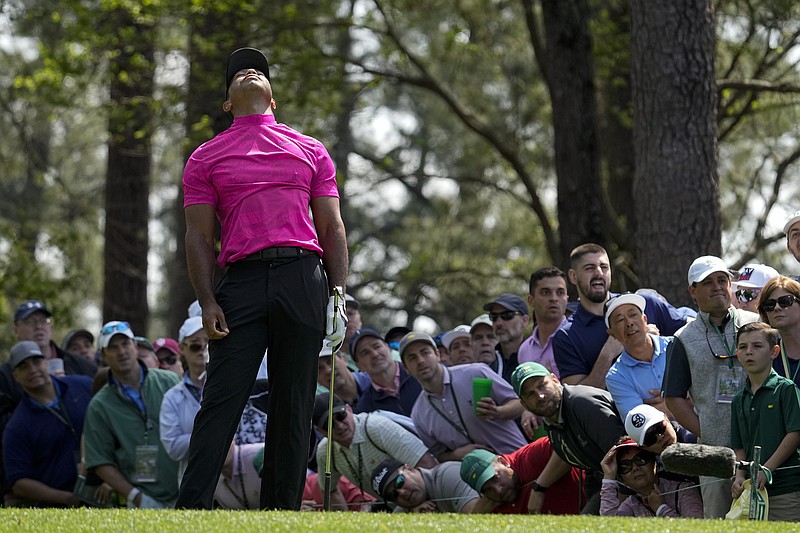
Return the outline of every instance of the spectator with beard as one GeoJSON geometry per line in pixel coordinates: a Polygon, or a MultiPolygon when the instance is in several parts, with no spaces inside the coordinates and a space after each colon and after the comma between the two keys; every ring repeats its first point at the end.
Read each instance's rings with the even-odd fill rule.
{"type": "MultiPolygon", "coordinates": [[[[571,283],[576,286],[580,299],[578,309],[564,328],[557,331],[553,340],[554,357],[563,383],[573,385],[579,384],[605,388],[605,376],[613,363],[623,350],[622,346],[614,337],[609,337],[605,323],[603,310],[605,302],[612,296],[609,292],[612,271],[607,251],[597,244],[582,244],[570,253],[570,268],[568,274],[571,283]]],[[[644,291],[642,295],[646,302],[645,314],[661,335],[670,336],[686,323],[686,318],[682,313],[650,291],[644,291]]]]}

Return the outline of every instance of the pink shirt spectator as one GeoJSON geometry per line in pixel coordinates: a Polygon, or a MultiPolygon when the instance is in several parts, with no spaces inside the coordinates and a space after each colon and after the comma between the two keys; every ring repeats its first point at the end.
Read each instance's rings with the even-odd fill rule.
{"type": "Polygon", "coordinates": [[[400,383],[400,365],[397,363],[395,363],[395,369],[396,369],[392,387],[382,387],[372,382],[372,386],[375,390],[379,392],[383,392],[389,395],[397,397],[399,395],[400,383]]]}
{"type": "Polygon", "coordinates": [[[554,358],[552,341],[555,333],[562,328],[568,321],[565,316],[561,324],[547,340],[543,346],[540,342],[538,335],[538,325],[534,328],[532,334],[520,346],[518,353],[518,360],[520,364],[527,362],[533,362],[541,364],[558,377],[560,377],[554,358]]]}
{"type": "Polygon", "coordinates": [[[186,164],[183,175],[184,205],[207,204],[213,206],[221,225],[221,251],[217,260],[221,267],[265,248],[280,246],[295,246],[322,253],[309,211],[310,200],[316,197],[339,197],[333,163],[325,147],[317,140],[276,122],[274,115],[253,114],[235,118],[231,127],[196,149],[186,164]],[[275,228],[266,234],[263,228],[275,228]]]}

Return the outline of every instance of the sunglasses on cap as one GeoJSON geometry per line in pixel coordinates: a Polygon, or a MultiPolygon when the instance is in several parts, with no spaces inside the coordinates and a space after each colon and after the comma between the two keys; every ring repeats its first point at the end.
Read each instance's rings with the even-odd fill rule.
{"type": "Polygon", "coordinates": [[[735,295],[738,301],[744,303],[748,303],[754,300],[760,295],[761,289],[739,289],[735,291],[735,295]]]}
{"type": "Polygon", "coordinates": [[[666,423],[667,422],[663,421],[651,427],[646,431],[642,444],[644,446],[653,446],[658,441],[660,437],[666,433],[666,423]]]}
{"type": "Polygon", "coordinates": [[[509,321],[513,319],[516,315],[521,315],[521,313],[514,311],[510,310],[498,313],[490,312],[489,315],[490,322],[494,322],[501,318],[504,321],[509,321]]]}
{"type": "Polygon", "coordinates": [[[397,497],[397,492],[405,486],[406,479],[404,475],[404,468],[401,468],[397,476],[394,480],[389,487],[389,491],[386,495],[386,499],[390,501],[396,501],[397,497]]]}
{"type": "Polygon", "coordinates": [[[108,335],[113,333],[126,331],[130,329],[130,325],[126,322],[121,322],[114,324],[105,326],[100,330],[101,335],[108,335]]]}
{"type": "Polygon", "coordinates": [[[618,461],[618,472],[622,475],[628,474],[632,469],[634,465],[641,467],[654,462],[654,458],[652,454],[645,452],[641,452],[630,459],[623,459],[618,461]]]}
{"type": "Polygon", "coordinates": [[[761,303],[761,308],[766,312],[773,312],[777,304],[783,309],[787,309],[791,307],[796,300],[800,301],[796,296],[792,295],[784,295],[774,299],[769,299],[761,303]]]}

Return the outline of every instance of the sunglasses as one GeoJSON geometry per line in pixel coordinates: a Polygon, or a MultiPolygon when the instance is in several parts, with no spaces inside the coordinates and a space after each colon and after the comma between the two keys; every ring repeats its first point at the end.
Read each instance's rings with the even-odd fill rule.
{"type": "Polygon", "coordinates": [[[489,313],[489,318],[491,322],[494,322],[501,318],[504,321],[508,321],[512,320],[515,316],[523,314],[518,312],[508,310],[510,311],[506,311],[499,313],[489,313]]]}
{"type": "Polygon", "coordinates": [[[657,442],[660,437],[666,433],[666,424],[663,420],[662,422],[658,424],[653,426],[646,431],[642,444],[645,446],[653,446],[657,442]]]}
{"type": "Polygon", "coordinates": [[[194,352],[200,352],[205,351],[208,346],[208,344],[194,343],[191,344],[181,343],[185,346],[191,351],[194,352]]]}
{"type": "Polygon", "coordinates": [[[652,454],[642,452],[629,459],[618,460],[618,470],[621,475],[628,474],[632,469],[634,465],[641,467],[650,464],[654,461],[652,454]]]}
{"type": "Polygon", "coordinates": [[[111,325],[104,326],[100,331],[101,335],[108,335],[114,333],[127,331],[131,329],[129,324],[126,322],[120,322],[115,324],[111,325]]]}
{"type": "Polygon", "coordinates": [[[800,301],[796,296],[792,295],[785,295],[775,299],[769,299],[761,303],[761,308],[766,312],[772,312],[776,307],[776,305],[780,305],[781,308],[786,309],[790,308],[796,300],[800,301]]]}
{"type": "Polygon", "coordinates": [[[335,422],[342,423],[346,420],[347,416],[347,412],[337,412],[333,414],[333,419],[335,422]]]}
{"type": "Polygon", "coordinates": [[[390,486],[390,491],[387,495],[386,499],[394,502],[397,498],[397,492],[405,486],[406,479],[404,475],[404,469],[401,469],[399,473],[390,486]]]}
{"type": "Polygon", "coordinates": [[[744,303],[748,303],[754,300],[760,295],[761,289],[739,289],[734,293],[738,301],[744,303]]]}
{"type": "Polygon", "coordinates": [[[708,327],[706,324],[705,335],[706,339],[708,348],[710,353],[712,354],[714,358],[721,359],[728,359],[736,357],[735,350],[733,354],[717,354],[713,347],[711,346],[709,338],[709,332],[708,327]]]}
{"type": "Polygon", "coordinates": [[[170,354],[166,356],[159,359],[159,363],[166,365],[171,365],[169,366],[176,364],[178,358],[179,357],[175,354],[170,353],[170,354]]]}

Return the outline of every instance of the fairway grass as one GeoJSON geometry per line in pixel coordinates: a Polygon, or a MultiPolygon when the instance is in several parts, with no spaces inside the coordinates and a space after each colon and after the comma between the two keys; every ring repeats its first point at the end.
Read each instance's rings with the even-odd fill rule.
{"type": "Polygon", "coordinates": [[[725,532],[783,532],[800,530],[795,524],[762,522],[757,524],[744,520],[733,521],[650,518],[615,518],[579,516],[470,515],[434,514],[408,514],[321,512],[164,511],[79,509],[73,510],[47,509],[18,509],[0,508],[0,531],[29,531],[38,533],[90,531],[94,532],[193,533],[208,532],[231,533],[285,531],[321,531],[361,533],[444,532],[464,533],[478,531],[558,532],[562,531],[596,533],[725,532]]]}

